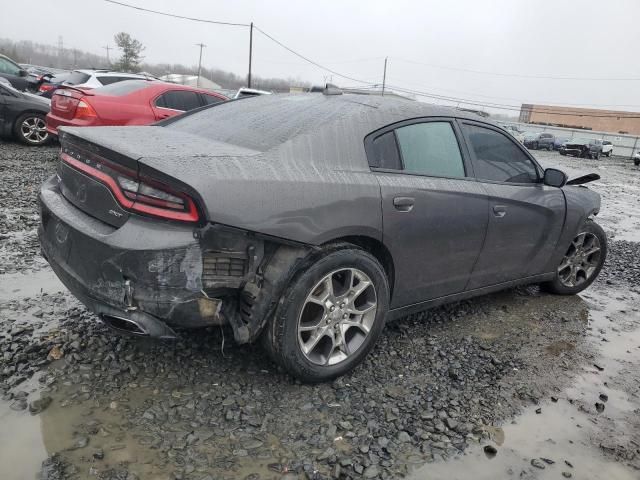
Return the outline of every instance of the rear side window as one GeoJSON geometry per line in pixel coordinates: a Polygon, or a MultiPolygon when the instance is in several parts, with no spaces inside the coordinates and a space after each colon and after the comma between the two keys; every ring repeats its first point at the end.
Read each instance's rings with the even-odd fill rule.
{"type": "Polygon", "coordinates": [[[373,158],[370,159],[370,167],[388,169],[401,169],[402,166],[395,138],[395,133],[392,131],[384,134],[374,139],[372,143],[372,148],[373,158]]]}
{"type": "Polygon", "coordinates": [[[205,106],[206,105],[210,105],[220,103],[224,101],[224,99],[217,97],[213,95],[203,94],[201,94],[202,99],[203,98],[205,106]]]}
{"type": "Polygon", "coordinates": [[[73,85],[77,85],[82,84],[88,81],[90,77],[90,75],[77,71],[73,71],[69,76],[66,81],[68,84],[73,85]]]}
{"type": "Polygon", "coordinates": [[[174,90],[163,93],[156,101],[156,107],[167,108],[182,111],[186,111],[201,107],[199,95],[195,92],[183,90],[174,90]]]}
{"type": "Polygon", "coordinates": [[[474,170],[478,179],[493,181],[513,183],[536,183],[538,179],[538,172],[533,162],[525,155],[523,151],[506,136],[494,130],[474,125],[464,124],[463,128],[469,141],[471,148],[475,155],[475,161],[474,170]]]}
{"type": "Polygon", "coordinates": [[[450,122],[428,122],[410,125],[396,129],[396,133],[401,154],[404,170],[408,172],[432,176],[460,178],[465,176],[464,164],[456,137],[450,122]]]}

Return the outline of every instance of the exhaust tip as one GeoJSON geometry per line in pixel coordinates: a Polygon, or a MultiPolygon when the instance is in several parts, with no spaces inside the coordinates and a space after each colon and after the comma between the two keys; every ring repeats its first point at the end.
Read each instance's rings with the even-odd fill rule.
{"type": "Polygon", "coordinates": [[[131,319],[126,318],[107,314],[103,314],[101,317],[103,322],[108,326],[113,329],[122,332],[126,333],[141,336],[145,336],[149,333],[137,322],[131,319]]]}

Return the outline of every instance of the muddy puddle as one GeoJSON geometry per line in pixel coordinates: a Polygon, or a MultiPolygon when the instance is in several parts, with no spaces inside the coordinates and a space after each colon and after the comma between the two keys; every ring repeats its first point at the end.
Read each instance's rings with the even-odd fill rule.
{"type": "MultiPolygon", "coordinates": [[[[637,453],[640,448],[640,388],[631,373],[637,372],[640,364],[640,296],[627,294],[610,296],[587,291],[582,296],[589,306],[588,339],[597,349],[597,353],[578,369],[575,377],[568,387],[561,391],[552,393],[537,405],[532,405],[510,422],[499,426],[486,426],[483,440],[467,450],[465,454],[446,462],[436,461],[415,470],[409,477],[416,480],[491,480],[505,478],[543,479],[574,478],[590,480],[637,480],[640,476],[637,453]]],[[[562,345],[552,354],[561,354],[563,348],[573,349],[573,345],[562,345]]]]}
{"type": "Polygon", "coordinates": [[[30,273],[22,273],[4,274],[0,283],[0,303],[20,298],[32,297],[44,293],[50,294],[65,291],[65,287],[56,276],[50,268],[46,268],[30,273]]]}

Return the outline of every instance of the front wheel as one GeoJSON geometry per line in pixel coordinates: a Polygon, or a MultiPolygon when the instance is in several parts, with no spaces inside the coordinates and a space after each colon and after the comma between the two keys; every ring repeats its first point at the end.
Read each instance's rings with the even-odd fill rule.
{"type": "Polygon", "coordinates": [[[327,248],[324,255],[295,277],[284,293],[273,317],[263,333],[263,339],[267,352],[290,373],[304,382],[318,382],[330,380],[348,372],[360,363],[371,349],[383,330],[389,299],[389,288],[385,271],[375,257],[353,245],[343,244],[327,248]]]}
{"type": "Polygon", "coordinates": [[[589,219],[583,225],[579,232],[574,238],[560,264],[556,270],[554,279],[541,285],[547,290],[553,293],[565,295],[571,295],[576,294],[587,288],[595,279],[601,270],[606,258],[608,248],[606,235],[603,229],[596,223],[589,219]]]}

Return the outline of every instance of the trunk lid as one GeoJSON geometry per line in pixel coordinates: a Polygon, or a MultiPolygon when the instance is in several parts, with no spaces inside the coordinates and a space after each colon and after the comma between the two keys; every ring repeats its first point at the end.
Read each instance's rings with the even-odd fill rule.
{"type": "Polygon", "coordinates": [[[58,88],[54,93],[51,100],[51,110],[54,115],[61,118],[69,120],[74,118],[78,104],[82,98],[92,94],[82,90],[70,87],[64,87],[62,88],[58,88]]]}
{"type": "MultiPolygon", "coordinates": [[[[159,126],[95,127],[89,128],[63,127],[58,131],[63,154],[68,155],[76,161],[91,166],[98,162],[116,170],[121,169],[126,175],[134,175],[155,180],[186,194],[198,202],[200,196],[196,188],[207,183],[207,178],[216,177],[216,163],[223,158],[257,155],[256,151],[229,144],[207,140],[201,137],[159,126]]],[[[86,213],[116,227],[123,225],[131,215],[104,184],[70,166],[65,162],[60,162],[59,173],[61,190],[66,199],[86,213]]]]}

